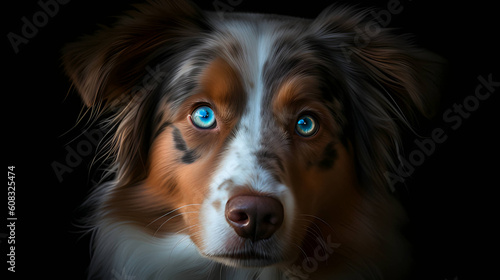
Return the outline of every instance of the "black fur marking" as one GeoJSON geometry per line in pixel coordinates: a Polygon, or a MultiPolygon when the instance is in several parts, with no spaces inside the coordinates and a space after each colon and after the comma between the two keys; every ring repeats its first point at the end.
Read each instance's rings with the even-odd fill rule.
{"type": "Polygon", "coordinates": [[[199,157],[195,152],[194,150],[187,150],[183,156],[182,155],[181,161],[186,164],[190,164],[195,162],[199,157]]]}
{"type": "Polygon", "coordinates": [[[262,150],[255,153],[255,154],[260,165],[267,169],[271,169],[274,167],[278,167],[280,171],[284,172],[284,166],[281,160],[278,155],[270,151],[262,150]]]}
{"type": "Polygon", "coordinates": [[[173,139],[175,143],[175,148],[180,151],[184,152],[184,154],[181,158],[181,161],[186,164],[190,164],[196,161],[199,157],[200,156],[196,154],[195,150],[189,150],[187,147],[186,143],[182,137],[180,130],[178,128],[174,127],[173,132],[173,139]]]}
{"type": "Polygon", "coordinates": [[[179,129],[175,127],[174,126],[173,133],[173,139],[175,143],[175,148],[181,151],[187,151],[187,147],[185,142],[184,139],[183,139],[179,129]]]}
{"type": "Polygon", "coordinates": [[[338,154],[335,148],[335,144],[332,142],[325,147],[323,154],[323,157],[317,164],[320,168],[325,169],[330,169],[333,165],[335,161],[338,157],[338,154]]]}

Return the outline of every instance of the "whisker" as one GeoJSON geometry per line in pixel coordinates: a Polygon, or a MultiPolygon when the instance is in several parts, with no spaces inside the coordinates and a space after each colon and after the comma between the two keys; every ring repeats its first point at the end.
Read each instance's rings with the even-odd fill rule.
{"type": "Polygon", "coordinates": [[[195,226],[200,226],[197,224],[193,225],[192,225],[184,228],[176,232],[175,234],[177,234],[181,233],[181,232],[189,229],[190,228],[191,228],[195,226]]]}
{"type": "MultiPolygon", "coordinates": [[[[318,225],[311,220],[313,219],[305,218],[295,218],[296,220],[311,221],[314,226],[315,227],[304,225],[306,224],[301,224],[301,228],[302,228],[307,232],[314,238],[321,240],[325,239],[322,231],[318,225]]],[[[321,246],[323,250],[327,250],[324,243],[320,242],[319,243],[312,239],[307,238],[303,240],[303,245],[307,247],[314,248],[319,245],[321,246]]],[[[324,222],[324,221],[317,217],[316,216],[303,214],[303,216],[317,218],[315,219],[319,219],[324,222]]],[[[333,230],[331,227],[329,228],[333,230]]]]}
{"type": "Polygon", "coordinates": [[[172,219],[178,216],[180,216],[184,214],[195,213],[199,213],[199,211],[191,211],[187,212],[181,213],[175,215],[171,217],[161,224],[155,232],[153,236],[156,236],[156,233],[160,230],[162,226],[172,219]]]}
{"type": "MultiPolygon", "coordinates": [[[[172,248],[170,253],[169,260],[172,256],[172,254],[177,246],[181,244],[186,238],[189,238],[189,235],[187,235],[185,236],[178,241],[172,248]]],[[[197,226],[197,224],[190,226],[180,230],[176,232],[176,234],[180,234],[179,233],[192,227],[197,226]]],[[[195,234],[198,232],[193,233],[195,234]]]]}
{"type": "Polygon", "coordinates": [[[335,233],[336,232],[326,221],[314,215],[306,214],[299,214],[302,216],[311,217],[316,219],[320,221],[330,228],[330,231],[331,229],[332,233],[335,233]]]}
{"type": "Polygon", "coordinates": [[[181,206],[168,212],[165,214],[157,218],[145,226],[146,227],[150,226],[151,224],[168,215],[180,209],[188,206],[200,205],[202,204],[186,204],[188,205],[181,206]]]}
{"type": "Polygon", "coordinates": [[[302,246],[297,245],[296,243],[292,242],[292,244],[299,248],[299,249],[306,259],[308,258],[308,257],[305,252],[301,247],[302,246]]]}
{"type": "MultiPolygon", "coordinates": [[[[312,225],[316,226],[313,228],[310,226],[305,225],[301,225],[303,228],[317,236],[321,236],[322,234],[322,232],[320,228],[316,223],[312,222],[312,225]]],[[[296,218],[296,220],[310,221],[312,220],[306,219],[296,218]]]]}
{"type": "MultiPolygon", "coordinates": [[[[321,242],[315,242],[311,240],[312,244],[314,245],[313,248],[315,248],[319,245],[324,251],[328,251],[327,250],[325,243],[320,241],[321,242]]],[[[318,234],[315,232],[310,231],[310,228],[309,228],[305,230],[309,232],[318,239],[320,240],[324,240],[323,236],[320,234],[318,234]]]]}

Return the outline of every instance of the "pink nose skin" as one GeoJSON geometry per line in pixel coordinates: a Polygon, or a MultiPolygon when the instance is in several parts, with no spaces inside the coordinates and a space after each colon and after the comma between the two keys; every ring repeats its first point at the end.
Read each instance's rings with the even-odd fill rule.
{"type": "Polygon", "coordinates": [[[225,210],[225,215],[228,222],[239,236],[256,241],[270,238],[282,224],[284,216],[282,204],[277,200],[271,197],[254,195],[240,195],[232,198],[227,202],[225,210]]]}

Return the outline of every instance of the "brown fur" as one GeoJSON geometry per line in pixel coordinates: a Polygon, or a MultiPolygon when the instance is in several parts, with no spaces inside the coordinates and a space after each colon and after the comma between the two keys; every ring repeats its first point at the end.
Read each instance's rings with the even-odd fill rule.
{"type": "MultiPolygon", "coordinates": [[[[405,40],[384,30],[361,46],[354,41],[353,34],[366,23],[366,13],[334,7],[324,11],[317,19],[292,21],[285,17],[234,14],[227,17],[239,23],[244,21],[250,34],[260,22],[277,24],[276,41],[262,70],[263,104],[257,104],[262,110],[262,147],[253,154],[259,164],[273,178],[268,182],[286,185],[295,199],[295,217],[286,217],[293,228],[284,234],[292,237],[283,255],[287,258],[276,265],[285,271],[293,264],[300,266],[316,251],[318,238],[331,240],[341,245],[308,276],[317,280],[335,276],[339,279],[399,279],[409,267],[408,245],[399,232],[406,218],[403,210],[388,190],[384,175],[398,153],[399,125],[406,124],[417,114],[431,116],[437,98],[436,57],[414,47],[405,40]],[[303,114],[310,114],[318,119],[319,129],[315,135],[305,138],[295,132],[296,119],[303,114]]],[[[125,223],[155,238],[167,238],[178,233],[187,234],[201,252],[206,246],[200,223],[200,209],[208,194],[210,182],[236,132],[250,129],[239,124],[249,99],[249,90],[257,86],[249,76],[244,53],[253,51],[238,43],[246,34],[236,36],[223,28],[224,24],[189,3],[180,1],[150,1],[119,20],[117,24],[66,48],[63,60],[66,71],[87,106],[112,115],[107,120],[113,136],[106,148],[111,159],[112,183],[103,185],[92,197],[96,210],[95,218],[96,236],[108,234],[100,222],[125,223]],[[214,111],[217,125],[212,129],[199,129],[193,125],[190,114],[200,105],[209,105],[214,111]],[[133,90],[148,73],[147,67],[161,70],[161,79],[139,91],[133,90]]],[[[98,243],[103,249],[99,260],[92,263],[108,277],[114,260],[105,260],[117,248],[98,243]]],[[[227,181],[216,187],[233,195],[255,193],[251,185],[236,185],[227,181]]],[[[235,236],[226,242],[229,247],[244,243],[235,236]]],[[[225,207],[225,201],[214,201],[211,205],[218,209],[225,207]]]]}

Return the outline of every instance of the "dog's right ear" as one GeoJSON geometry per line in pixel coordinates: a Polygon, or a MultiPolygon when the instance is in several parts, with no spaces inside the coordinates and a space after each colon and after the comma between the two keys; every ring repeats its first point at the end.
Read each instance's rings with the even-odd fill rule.
{"type": "Polygon", "coordinates": [[[129,12],[112,27],[102,29],[96,35],[82,37],[80,41],[69,44],[63,49],[63,65],[67,74],[80,94],[85,104],[90,107],[97,105],[110,106],[122,98],[116,98],[126,94],[131,94],[131,90],[146,73],[146,68],[155,58],[168,56],[177,50],[187,47],[188,39],[194,37],[206,27],[202,13],[196,6],[189,2],[176,0],[160,1],[151,0],[147,3],[135,6],[135,10],[129,12]]]}

